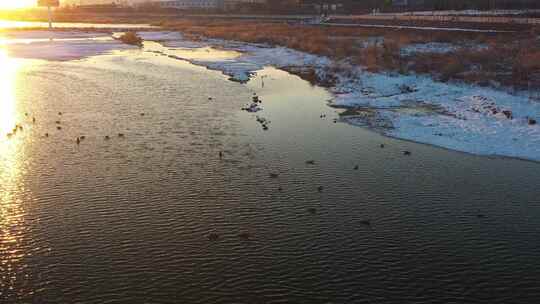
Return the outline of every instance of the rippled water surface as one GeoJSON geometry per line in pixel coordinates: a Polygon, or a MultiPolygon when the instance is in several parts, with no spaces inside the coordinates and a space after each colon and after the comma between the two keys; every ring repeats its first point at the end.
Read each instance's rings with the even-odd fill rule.
{"type": "Polygon", "coordinates": [[[370,131],[339,122],[337,112],[327,106],[328,93],[284,72],[267,67],[246,85],[229,81],[222,74],[151,52],[131,50],[74,61],[56,62],[11,59],[0,55],[0,101],[0,303],[535,303],[540,297],[540,164],[530,162],[474,156],[382,137],[370,131]],[[254,115],[240,110],[255,92],[262,98],[264,110],[254,115]],[[256,115],[270,121],[266,132],[257,121],[256,115]],[[16,123],[24,127],[8,139],[16,123]],[[75,138],[85,136],[78,146],[75,138]]]}

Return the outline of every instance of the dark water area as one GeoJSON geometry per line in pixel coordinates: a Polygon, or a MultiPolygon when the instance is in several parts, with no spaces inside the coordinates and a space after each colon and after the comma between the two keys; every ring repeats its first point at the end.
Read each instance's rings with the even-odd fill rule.
{"type": "Polygon", "coordinates": [[[476,156],[383,137],[371,131],[336,121],[338,110],[328,107],[329,93],[288,73],[267,67],[246,85],[229,81],[220,73],[147,52],[127,51],[77,61],[20,63],[9,92],[2,95],[5,106],[0,122],[4,134],[17,122],[25,127],[9,140],[3,133],[0,142],[0,303],[536,303],[540,297],[540,164],[532,162],[476,156]],[[255,114],[241,111],[255,92],[262,100],[263,110],[255,114]],[[269,120],[269,130],[263,130],[256,116],[269,120]]]}

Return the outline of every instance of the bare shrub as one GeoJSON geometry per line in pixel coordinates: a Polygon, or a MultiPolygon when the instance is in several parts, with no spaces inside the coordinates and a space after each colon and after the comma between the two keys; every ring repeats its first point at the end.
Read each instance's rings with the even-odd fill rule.
{"type": "Polygon", "coordinates": [[[140,37],[134,32],[127,32],[118,38],[118,39],[124,43],[132,45],[141,46],[143,41],[141,37],[140,37]]]}

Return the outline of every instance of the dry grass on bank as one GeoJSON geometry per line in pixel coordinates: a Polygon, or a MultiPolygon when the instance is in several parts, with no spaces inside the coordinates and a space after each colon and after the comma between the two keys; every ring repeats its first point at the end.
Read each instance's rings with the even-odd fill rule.
{"type": "Polygon", "coordinates": [[[183,20],[172,22],[164,22],[159,25],[181,31],[195,39],[199,36],[283,46],[310,53],[329,57],[338,60],[347,59],[372,71],[396,71],[405,74],[411,72],[430,75],[442,81],[457,80],[484,85],[492,85],[499,84],[521,88],[528,87],[540,88],[540,43],[535,33],[500,33],[496,34],[463,32],[407,30],[327,27],[280,23],[236,21],[216,21],[204,20],[183,20]],[[405,57],[400,51],[402,47],[410,44],[440,42],[458,45],[488,45],[484,48],[468,48],[444,54],[430,53],[419,53],[405,57]]]}

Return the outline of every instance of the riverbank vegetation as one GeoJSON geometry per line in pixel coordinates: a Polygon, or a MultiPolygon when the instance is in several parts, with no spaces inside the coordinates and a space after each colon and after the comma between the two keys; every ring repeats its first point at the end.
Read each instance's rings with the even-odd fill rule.
{"type": "Polygon", "coordinates": [[[206,37],[283,46],[298,50],[360,65],[373,72],[389,71],[405,74],[413,73],[428,74],[441,81],[457,80],[484,86],[504,86],[520,89],[540,89],[540,42],[537,29],[521,33],[499,33],[440,31],[405,29],[318,26],[269,22],[255,22],[200,19],[186,19],[177,21],[158,23],[166,28],[180,31],[194,40],[206,37]]]}
{"type": "Polygon", "coordinates": [[[143,42],[142,38],[135,33],[130,31],[131,32],[127,32],[121,35],[118,39],[124,43],[137,46],[142,46],[143,42]]]}

